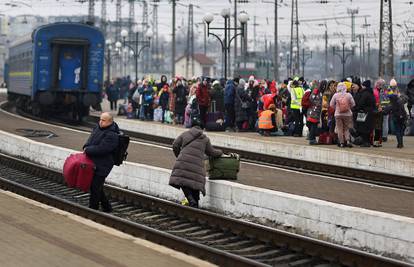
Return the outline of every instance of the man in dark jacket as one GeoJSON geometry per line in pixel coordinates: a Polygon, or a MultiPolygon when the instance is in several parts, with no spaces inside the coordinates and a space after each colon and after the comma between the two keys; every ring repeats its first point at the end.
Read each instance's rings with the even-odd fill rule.
{"type": "Polygon", "coordinates": [[[100,118],[99,125],[95,127],[89,138],[83,147],[84,152],[91,158],[95,165],[95,171],[90,190],[89,207],[93,209],[99,209],[99,203],[101,203],[103,212],[111,212],[112,208],[103,191],[103,185],[106,178],[112,169],[114,164],[113,154],[118,146],[118,137],[119,129],[112,116],[110,113],[105,112],[101,114],[100,118]]]}
{"type": "Polygon", "coordinates": [[[226,114],[226,128],[231,129],[235,128],[234,127],[235,119],[235,110],[234,106],[235,92],[239,80],[240,79],[236,78],[233,80],[228,80],[225,87],[224,94],[225,116],[226,114]]]}
{"type": "Polygon", "coordinates": [[[204,154],[214,157],[218,157],[222,155],[222,151],[218,149],[214,149],[210,142],[209,138],[205,135],[200,127],[201,122],[198,119],[192,122],[193,127],[176,138],[173,144],[173,151],[177,159],[174,165],[169,182],[170,185],[178,189],[182,189],[191,207],[197,208],[200,197],[199,195],[200,191],[205,195],[206,172],[204,166],[204,154]]]}
{"type": "Polygon", "coordinates": [[[370,80],[367,80],[362,83],[362,86],[354,98],[356,104],[353,109],[352,108],[355,124],[355,128],[359,135],[362,139],[361,147],[371,147],[370,137],[370,133],[373,131],[374,127],[373,115],[374,113],[376,103],[375,102],[375,97],[372,90],[370,80]]]}

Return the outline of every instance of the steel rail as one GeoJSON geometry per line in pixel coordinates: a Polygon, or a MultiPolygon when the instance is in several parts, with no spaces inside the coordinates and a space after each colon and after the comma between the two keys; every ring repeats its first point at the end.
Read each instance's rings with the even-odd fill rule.
{"type": "MultiPolygon", "coordinates": [[[[215,146],[221,149],[226,153],[238,153],[241,157],[242,162],[255,163],[255,164],[312,174],[316,175],[327,176],[344,180],[355,181],[382,186],[399,189],[414,191],[414,177],[405,176],[345,167],[296,159],[277,156],[235,149],[227,147],[215,146]]],[[[95,116],[89,116],[88,121],[84,122],[83,126],[76,125],[43,119],[34,116],[23,112],[18,112],[23,116],[35,120],[50,124],[87,132],[91,130],[100,119],[95,116]]],[[[166,137],[158,136],[137,132],[122,130],[131,137],[143,141],[165,146],[170,147],[174,139],[166,137]]],[[[0,108],[5,109],[9,104],[6,102],[0,108]]]]}
{"type": "MultiPolygon", "coordinates": [[[[112,200],[124,203],[135,204],[139,203],[139,206],[154,211],[162,211],[170,216],[185,218],[194,223],[205,225],[240,235],[247,236],[277,247],[323,259],[329,263],[350,266],[412,266],[407,263],[334,244],[256,224],[235,219],[208,211],[191,208],[151,196],[108,185],[104,188],[112,200]]],[[[36,200],[79,215],[128,233],[178,250],[223,266],[269,266],[260,262],[218,249],[196,242],[128,220],[112,215],[95,211],[86,207],[31,188],[0,176],[0,187],[36,200]]],[[[59,172],[22,160],[0,154],[0,166],[7,166],[12,169],[59,183],[63,182],[62,176],[59,172]]]]}

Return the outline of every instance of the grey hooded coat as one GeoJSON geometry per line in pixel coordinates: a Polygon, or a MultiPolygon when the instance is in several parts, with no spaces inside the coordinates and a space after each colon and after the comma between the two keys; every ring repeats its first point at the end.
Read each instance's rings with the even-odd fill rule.
{"type": "Polygon", "coordinates": [[[173,143],[173,150],[177,159],[174,165],[169,182],[170,185],[179,189],[183,186],[196,190],[200,190],[205,195],[206,172],[204,166],[204,154],[213,157],[220,157],[223,153],[221,150],[213,148],[209,139],[198,126],[196,126],[178,136],[173,143]]]}

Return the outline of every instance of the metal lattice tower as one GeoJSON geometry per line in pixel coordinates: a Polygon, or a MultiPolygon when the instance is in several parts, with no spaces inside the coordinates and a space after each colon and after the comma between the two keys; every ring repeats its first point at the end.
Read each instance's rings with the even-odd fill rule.
{"type": "Polygon", "coordinates": [[[120,41],[121,39],[120,33],[122,29],[121,23],[121,4],[122,0],[117,0],[116,3],[116,24],[115,35],[115,39],[116,41],[120,41]]]}
{"type": "Polygon", "coordinates": [[[300,73],[299,54],[299,30],[298,9],[298,1],[296,0],[292,0],[291,26],[290,52],[290,71],[289,75],[295,75],[300,73]],[[293,51],[296,50],[295,52],[293,51]]]}
{"type": "Polygon", "coordinates": [[[193,18],[193,5],[191,4],[189,5],[188,22],[187,37],[186,58],[186,77],[188,78],[190,77],[189,72],[190,66],[191,68],[191,75],[194,75],[194,36],[193,25],[194,27],[193,18]]]}
{"type": "Polygon", "coordinates": [[[393,43],[392,20],[392,9],[391,0],[381,0],[380,15],[379,51],[379,61],[378,76],[387,79],[394,77],[394,66],[393,62],[394,58],[393,49],[393,43]]]}
{"type": "Polygon", "coordinates": [[[105,37],[107,37],[107,11],[106,0],[101,0],[101,21],[100,25],[102,30],[105,37]]]}
{"type": "Polygon", "coordinates": [[[128,27],[128,32],[130,36],[133,36],[133,29],[135,22],[135,0],[129,0],[129,10],[128,27]]]}
{"type": "Polygon", "coordinates": [[[156,4],[153,5],[153,10],[152,27],[154,34],[154,41],[151,47],[152,47],[152,66],[155,67],[155,70],[159,70],[159,44],[158,25],[158,5],[156,4]]]}
{"type": "Polygon", "coordinates": [[[95,4],[95,0],[89,0],[88,3],[88,21],[92,23],[93,24],[95,23],[94,18],[94,14],[95,8],[94,10],[95,4]]]}
{"type": "MultiPolygon", "coordinates": [[[[142,11],[142,22],[141,20],[142,28],[142,36],[146,36],[145,35],[147,32],[149,24],[148,23],[148,4],[146,1],[142,1],[142,6],[143,4],[142,11]]],[[[143,62],[142,62],[144,74],[145,73],[147,72],[149,68],[150,58],[149,49],[144,49],[143,54],[143,62]]]]}

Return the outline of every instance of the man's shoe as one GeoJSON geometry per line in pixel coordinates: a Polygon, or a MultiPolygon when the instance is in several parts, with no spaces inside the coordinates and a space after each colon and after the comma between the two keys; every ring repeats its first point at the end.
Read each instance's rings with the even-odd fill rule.
{"type": "Polygon", "coordinates": [[[111,204],[108,202],[106,203],[101,203],[103,213],[104,212],[109,213],[113,211],[111,204]]]}

